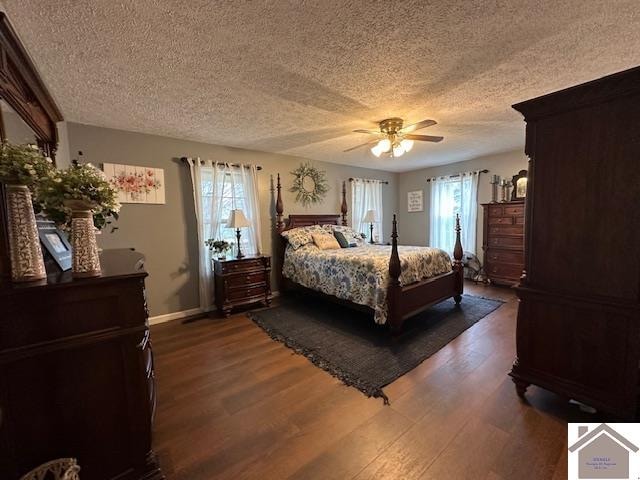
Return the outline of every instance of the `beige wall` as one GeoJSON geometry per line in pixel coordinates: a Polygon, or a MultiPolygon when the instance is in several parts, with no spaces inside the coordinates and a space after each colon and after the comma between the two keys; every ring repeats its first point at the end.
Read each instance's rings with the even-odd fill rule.
{"type": "MultiPolygon", "coordinates": [[[[491,201],[491,193],[490,176],[496,174],[502,177],[510,178],[520,170],[527,168],[527,159],[522,149],[505,153],[480,157],[466,161],[408,172],[400,173],[398,180],[398,202],[399,218],[398,222],[399,242],[406,245],[428,245],[429,236],[430,187],[427,178],[444,175],[448,175],[464,171],[488,169],[489,173],[481,174],[478,191],[478,204],[485,203],[491,201]],[[407,213],[407,192],[416,190],[423,190],[424,200],[424,211],[407,213]]],[[[482,209],[479,205],[478,210],[477,241],[476,252],[482,259],[483,214],[482,209]]]]}
{"type": "Polygon", "coordinates": [[[323,204],[306,209],[294,202],[294,195],[287,190],[292,185],[292,176],[288,173],[306,159],[297,157],[246,150],[84,125],[68,123],[65,131],[71,158],[77,158],[77,152],[82,150],[84,159],[98,165],[105,162],[149,166],[165,169],[166,205],[123,204],[117,232],[111,233],[106,229],[98,238],[101,248],[133,247],[146,255],[149,277],[147,281],[148,298],[151,316],[193,309],[198,306],[197,270],[198,260],[198,247],[191,182],[188,167],[178,160],[181,156],[198,156],[220,161],[254,163],[263,166],[259,179],[263,238],[262,243],[264,252],[270,252],[273,241],[274,204],[271,192],[271,177],[280,172],[283,186],[285,215],[293,213],[338,213],[340,209],[340,191],[342,181],[352,177],[372,178],[389,181],[383,188],[384,216],[388,225],[396,207],[398,174],[314,161],[314,165],[326,171],[330,189],[323,204]]]}

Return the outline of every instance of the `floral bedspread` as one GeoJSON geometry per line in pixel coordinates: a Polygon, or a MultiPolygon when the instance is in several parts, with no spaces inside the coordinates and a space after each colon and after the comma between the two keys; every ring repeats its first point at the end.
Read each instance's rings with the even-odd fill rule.
{"type": "MultiPolygon", "coordinates": [[[[389,278],[388,269],[391,250],[391,246],[369,245],[331,250],[321,250],[312,243],[295,250],[287,245],[283,267],[283,275],[298,284],[346,300],[373,308],[375,323],[386,324],[388,310],[386,301],[389,278]]],[[[401,286],[452,271],[452,263],[448,254],[443,250],[429,247],[398,246],[401,263],[401,286]]]]}

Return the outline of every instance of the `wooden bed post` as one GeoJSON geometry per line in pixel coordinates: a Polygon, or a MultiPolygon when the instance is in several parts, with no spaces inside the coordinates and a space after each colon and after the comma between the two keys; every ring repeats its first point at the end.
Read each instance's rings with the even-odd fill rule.
{"type": "Polygon", "coordinates": [[[342,224],[343,226],[347,226],[347,210],[348,212],[346,197],[346,183],[347,182],[343,181],[342,188],[342,201],[341,208],[342,220],[342,224]]]}
{"type": "Polygon", "coordinates": [[[392,333],[398,333],[401,328],[403,320],[401,316],[399,303],[401,290],[400,282],[401,268],[401,264],[398,252],[398,244],[397,240],[398,236],[396,215],[394,213],[393,218],[391,239],[392,243],[391,257],[389,263],[389,283],[387,295],[388,309],[388,316],[387,321],[390,327],[392,333]]]}
{"type": "Polygon", "coordinates": [[[462,260],[463,258],[463,251],[460,234],[461,231],[459,215],[457,213],[455,226],[456,238],[453,254],[454,256],[453,269],[455,273],[455,289],[456,293],[453,298],[457,305],[460,304],[462,297],[464,282],[464,268],[462,260]]]}
{"type": "Polygon", "coordinates": [[[278,233],[281,233],[283,230],[285,225],[283,219],[283,204],[281,194],[281,185],[280,176],[278,172],[277,177],[277,187],[276,185],[277,190],[276,211],[276,228],[278,233]]]}
{"type": "Polygon", "coordinates": [[[282,273],[285,248],[286,248],[284,239],[279,235],[285,230],[285,223],[283,219],[283,210],[284,212],[281,190],[281,182],[279,173],[278,172],[276,187],[277,192],[276,203],[276,232],[277,238],[273,247],[274,256],[273,263],[276,269],[278,288],[281,293],[287,291],[287,285],[286,280],[282,273]]]}

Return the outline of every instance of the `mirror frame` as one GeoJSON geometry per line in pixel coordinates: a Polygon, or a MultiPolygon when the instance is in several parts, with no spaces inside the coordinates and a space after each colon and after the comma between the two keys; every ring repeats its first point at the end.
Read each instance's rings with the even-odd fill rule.
{"type": "MultiPolygon", "coordinates": [[[[39,145],[45,153],[53,158],[56,150],[58,140],[57,136],[56,123],[63,120],[61,113],[47,90],[29,56],[19,40],[5,13],[0,11],[0,95],[29,126],[37,136],[39,145]]],[[[5,139],[4,122],[0,122],[0,135],[5,139]]]]}
{"type": "MultiPolygon", "coordinates": [[[[58,141],[56,123],[63,121],[63,117],[44,84],[35,67],[4,12],[0,12],[0,96],[22,119],[34,132],[38,140],[38,145],[44,153],[54,159],[58,141]]],[[[10,277],[6,215],[6,204],[4,192],[4,187],[0,183],[0,279],[10,277]]],[[[0,110],[0,137],[5,140],[5,133],[4,122],[0,110]]]]}

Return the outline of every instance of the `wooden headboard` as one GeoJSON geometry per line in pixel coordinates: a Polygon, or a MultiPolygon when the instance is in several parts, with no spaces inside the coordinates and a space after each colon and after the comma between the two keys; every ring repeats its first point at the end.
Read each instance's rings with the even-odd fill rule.
{"type": "Polygon", "coordinates": [[[299,227],[314,225],[327,225],[325,224],[341,225],[341,215],[337,214],[293,214],[288,216],[289,220],[281,231],[284,231],[299,227]]]}

